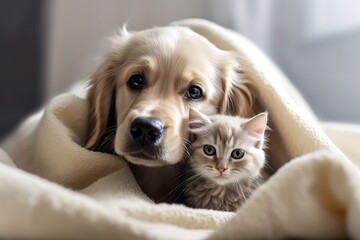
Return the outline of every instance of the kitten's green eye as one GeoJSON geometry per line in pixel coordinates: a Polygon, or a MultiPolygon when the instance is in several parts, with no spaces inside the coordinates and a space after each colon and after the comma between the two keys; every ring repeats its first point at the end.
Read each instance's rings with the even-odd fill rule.
{"type": "Polygon", "coordinates": [[[204,153],[209,156],[211,156],[215,155],[216,151],[216,150],[213,146],[209,145],[205,145],[203,148],[204,153]]]}
{"type": "Polygon", "coordinates": [[[234,149],[231,153],[231,157],[235,159],[240,159],[245,155],[245,151],[242,149],[234,149]]]}

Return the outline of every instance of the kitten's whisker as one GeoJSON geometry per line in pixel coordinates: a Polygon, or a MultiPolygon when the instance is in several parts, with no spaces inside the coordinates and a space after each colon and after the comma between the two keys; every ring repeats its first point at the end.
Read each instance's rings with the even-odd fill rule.
{"type": "Polygon", "coordinates": [[[113,128],[105,130],[105,131],[107,135],[104,140],[103,140],[99,146],[99,149],[105,150],[105,152],[109,152],[112,153],[113,149],[113,147],[111,146],[113,143],[115,135],[115,132],[113,128]]]}
{"type": "Polygon", "coordinates": [[[187,180],[189,180],[188,182],[184,182],[184,184],[186,184],[185,188],[180,192],[178,196],[175,200],[175,203],[178,199],[178,198],[182,196],[185,192],[186,191],[187,191],[190,186],[191,188],[191,184],[202,177],[203,176],[197,175],[195,175],[191,177],[187,180]]]}
{"type": "Polygon", "coordinates": [[[182,173],[178,175],[176,175],[175,180],[174,178],[170,184],[174,183],[178,180],[186,176],[191,174],[191,173],[195,171],[195,170],[191,169],[188,169],[182,173]]]}
{"type": "Polygon", "coordinates": [[[272,173],[274,172],[274,168],[272,167],[268,161],[265,161],[264,166],[261,170],[264,172],[266,172],[266,169],[272,173]]]}
{"type": "MultiPolygon", "coordinates": [[[[169,196],[173,196],[171,194],[175,193],[177,190],[186,184],[187,184],[187,182],[191,181],[191,177],[187,178],[189,179],[186,179],[176,186],[168,193],[160,199],[160,201],[164,199],[169,196]]],[[[185,176],[190,174],[196,170],[192,169],[187,169],[186,171],[181,174],[176,176],[176,178],[170,183],[173,183],[180,179],[180,178],[185,177],[185,176]]],[[[179,196],[175,199],[175,203],[179,197],[179,196]]]]}

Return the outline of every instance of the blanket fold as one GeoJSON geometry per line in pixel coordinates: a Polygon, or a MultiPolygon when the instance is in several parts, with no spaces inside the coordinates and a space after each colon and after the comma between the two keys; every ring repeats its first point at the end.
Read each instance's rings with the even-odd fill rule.
{"type": "Polygon", "coordinates": [[[360,166],[360,153],[357,145],[360,141],[360,125],[321,124],[294,86],[258,48],[239,34],[204,20],[191,19],[172,23],[176,25],[187,26],[207,38],[219,48],[236,52],[241,56],[242,66],[253,83],[258,107],[270,111],[269,163],[276,172],[236,213],[190,208],[177,204],[156,204],[141,191],[126,162],[113,155],[85,150],[83,146],[86,139],[88,102],[82,97],[87,89],[81,89],[81,96],[68,93],[55,97],[43,110],[29,118],[0,145],[0,214],[7,217],[0,218],[0,238],[22,238],[135,239],[223,239],[246,238],[349,238],[360,239],[360,231],[357,226],[360,221],[360,166]]]}

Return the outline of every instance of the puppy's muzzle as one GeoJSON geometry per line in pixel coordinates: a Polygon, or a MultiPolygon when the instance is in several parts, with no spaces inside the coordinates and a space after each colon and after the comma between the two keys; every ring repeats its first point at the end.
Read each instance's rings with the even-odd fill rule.
{"type": "Polygon", "coordinates": [[[161,139],[163,135],[164,129],[163,123],[159,120],[155,118],[149,118],[139,117],[135,119],[134,119],[130,127],[130,134],[135,142],[139,147],[143,147],[154,144],[161,139]]]}

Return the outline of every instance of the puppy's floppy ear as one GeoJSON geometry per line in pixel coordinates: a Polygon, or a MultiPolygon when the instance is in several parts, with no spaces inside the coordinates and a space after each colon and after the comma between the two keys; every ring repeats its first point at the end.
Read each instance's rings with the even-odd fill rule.
{"type": "Polygon", "coordinates": [[[243,117],[249,117],[254,115],[254,111],[253,107],[254,97],[252,91],[251,81],[246,77],[246,73],[241,65],[241,58],[234,53],[229,53],[226,58],[222,61],[220,70],[221,80],[222,82],[223,98],[220,104],[219,109],[219,114],[235,115],[239,115],[243,117]]]}
{"type": "Polygon", "coordinates": [[[101,66],[92,76],[90,82],[90,87],[87,98],[89,103],[89,111],[88,140],[85,147],[90,150],[95,150],[100,140],[101,134],[105,132],[109,118],[109,114],[112,107],[115,96],[114,95],[114,85],[115,81],[111,76],[107,74],[107,70],[103,69],[106,66],[101,66]]]}
{"type": "Polygon", "coordinates": [[[112,48],[104,58],[101,64],[95,72],[90,78],[89,83],[89,89],[87,97],[89,107],[88,140],[84,148],[91,150],[96,150],[103,137],[110,122],[115,120],[115,109],[114,105],[115,99],[116,73],[122,62],[122,53],[124,46],[124,44],[129,35],[124,26],[123,29],[116,36],[112,38],[112,48]]]}

